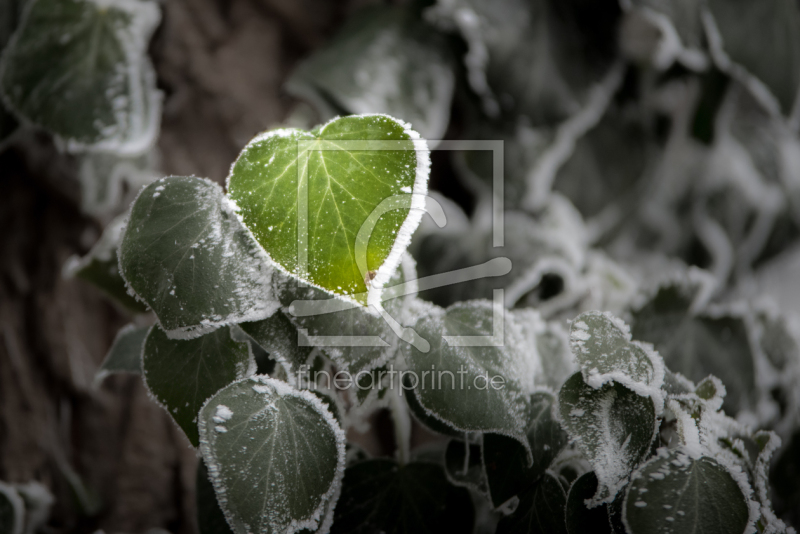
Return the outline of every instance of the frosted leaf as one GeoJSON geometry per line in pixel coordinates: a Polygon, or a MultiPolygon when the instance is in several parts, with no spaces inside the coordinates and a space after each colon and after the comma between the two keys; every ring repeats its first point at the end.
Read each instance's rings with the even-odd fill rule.
{"type": "Polygon", "coordinates": [[[627,0],[628,13],[621,34],[622,50],[629,58],[649,63],[660,69],[666,69],[676,61],[693,70],[702,70],[708,67],[708,59],[704,51],[705,45],[705,37],[701,17],[700,3],[690,0],[627,0]]]}
{"type": "Polygon", "coordinates": [[[161,94],[156,88],[154,71],[146,52],[148,42],[160,19],[159,7],[154,3],[129,0],[34,0],[28,7],[17,31],[5,50],[0,65],[0,87],[6,104],[23,121],[45,128],[63,140],[71,150],[101,150],[127,154],[141,153],[152,145],[158,133],[161,109],[161,94]]]}
{"type": "Polygon", "coordinates": [[[608,313],[594,312],[587,312],[574,319],[571,326],[571,347],[581,367],[584,381],[596,389],[610,382],[616,382],[641,395],[648,396],[653,400],[656,409],[659,413],[663,405],[663,394],[661,390],[663,383],[665,370],[663,360],[651,347],[631,340],[630,330],[625,323],[608,313]]]}
{"type": "Polygon", "coordinates": [[[415,399],[427,414],[459,432],[495,432],[513,437],[527,444],[524,434],[527,423],[529,396],[532,391],[534,376],[522,330],[513,315],[487,301],[473,301],[456,304],[445,310],[435,308],[419,318],[413,330],[430,343],[430,352],[425,353],[410,345],[402,345],[408,367],[419,378],[414,388],[415,399]]]}
{"type": "Polygon", "coordinates": [[[488,496],[488,488],[482,458],[480,443],[470,443],[457,439],[451,439],[446,446],[444,466],[446,474],[450,483],[456,486],[463,487],[473,490],[484,496],[488,496]]]}
{"type": "MultiPolygon", "coordinates": [[[[274,276],[274,290],[286,313],[286,317],[295,327],[294,339],[311,346],[316,346],[342,370],[348,372],[356,379],[360,379],[359,374],[369,372],[385,364],[396,352],[401,341],[391,324],[373,309],[345,303],[323,291],[303,283],[281,272],[276,272],[274,276]],[[344,304],[332,312],[320,313],[321,307],[330,304],[344,304]],[[302,311],[308,307],[308,301],[320,301],[320,308],[310,307],[311,315],[304,315],[302,311]]],[[[386,285],[384,296],[391,297],[390,288],[401,288],[407,283],[414,285],[416,276],[412,261],[408,257],[395,271],[386,285]]],[[[382,309],[401,326],[405,324],[407,310],[414,296],[413,291],[409,294],[386,300],[382,303],[382,309]]]]}
{"type": "Polygon", "coordinates": [[[81,187],[81,209],[84,214],[103,219],[116,215],[126,210],[137,194],[143,187],[159,178],[155,170],[155,156],[151,151],[142,155],[130,156],[122,156],[112,153],[91,153],[81,156],[78,174],[81,187]]]}
{"type": "Polygon", "coordinates": [[[558,323],[541,321],[536,327],[536,347],[542,367],[542,374],[535,378],[537,386],[544,386],[556,389],[560,387],[578,368],[570,348],[568,332],[558,323]]]}
{"type": "Polygon", "coordinates": [[[473,505],[466,489],[455,487],[449,484],[442,467],[432,463],[414,462],[402,465],[388,459],[364,460],[346,469],[341,496],[335,510],[331,534],[347,534],[355,532],[393,532],[399,534],[438,534],[444,532],[472,532],[474,516],[473,505]]]}
{"type": "Polygon", "coordinates": [[[724,310],[707,311],[695,304],[699,288],[681,281],[672,281],[664,284],[643,304],[632,312],[632,334],[634,339],[652,343],[669,368],[696,382],[711,374],[720,378],[726,387],[725,409],[733,414],[756,405],[756,378],[757,372],[751,347],[749,327],[746,318],[742,313],[724,310]]]}
{"type": "Polygon", "coordinates": [[[615,22],[619,15],[616,2],[604,2],[561,11],[544,1],[523,2],[516,0],[506,0],[488,3],[477,0],[441,0],[425,14],[441,26],[458,30],[469,46],[464,59],[469,83],[474,91],[482,97],[485,113],[495,117],[501,112],[508,115],[526,115],[534,125],[557,123],[572,114],[585,99],[590,87],[600,79],[613,60],[616,52],[615,22]]]}
{"type": "Polygon", "coordinates": [[[559,480],[548,472],[543,474],[533,486],[520,495],[519,502],[514,512],[509,516],[501,519],[496,530],[497,534],[527,534],[531,532],[538,532],[552,534],[567,534],[565,520],[566,494],[559,480]]]}
{"type": "Polygon", "coordinates": [[[145,341],[142,356],[142,368],[144,381],[153,398],[164,408],[181,428],[194,446],[198,446],[199,438],[197,423],[197,414],[204,402],[219,390],[236,380],[251,374],[255,366],[246,343],[236,342],[231,337],[229,327],[224,327],[198,338],[187,340],[171,339],[156,326],[151,328],[145,341]]]}
{"type": "Polygon", "coordinates": [[[589,507],[592,498],[598,490],[598,479],[594,472],[590,471],[583,474],[572,483],[567,494],[565,515],[566,519],[566,529],[569,534],[581,534],[589,532],[596,534],[612,534],[607,506],[597,506],[589,507]]]}
{"type": "Polygon", "coordinates": [[[196,495],[197,523],[200,534],[232,534],[232,531],[218,502],[214,488],[209,476],[205,462],[201,460],[198,465],[196,477],[196,484],[195,491],[196,495]]]}
{"type": "Polygon", "coordinates": [[[296,328],[282,312],[277,312],[270,317],[261,321],[241,323],[239,326],[262,348],[269,354],[270,358],[284,365],[289,374],[299,371],[300,367],[306,363],[313,347],[309,346],[301,346],[299,342],[301,338],[296,328]]]}
{"type": "Polygon", "coordinates": [[[743,0],[710,0],[705,9],[704,21],[713,58],[719,67],[745,83],[754,94],[775,113],[790,114],[797,99],[800,82],[800,63],[796,60],[800,52],[800,11],[792,0],[771,0],[753,3],[743,0]],[[753,37],[751,21],[761,21],[763,30],[753,37]]]}
{"type": "Polygon", "coordinates": [[[562,423],[570,437],[584,454],[596,473],[599,483],[597,494],[593,497],[591,506],[611,502],[622,487],[631,471],[646,458],[658,429],[655,406],[650,397],[642,397],[620,384],[613,382],[596,389],[584,383],[580,373],[576,373],[564,384],[559,394],[559,407],[562,423]]]}
{"type": "Polygon", "coordinates": [[[155,312],[160,325],[170,337],[181,338],[196,337],[224,325],[264,319],[276,311],[279,305],[272,292],[272,267],[268,258],[237,218],[235,205],[223,195],[220,186],[208,180],[185,177],[167,177],[149,185],[142,190],[132,208],[130,218],[119,249],[121,273],[131,290],[155,312]]]}
{"type": "Polygon", "coordinates": [[[118,373],[127,373],[140,374],[143,348],[150,326],[138,327],[133,324],[128,324],[118,331],[109,351],[95,376],[94,387],[98,387],[108,375],[118,373]]]}
{"type": "Polygon", "coordinates": [[[327,45],[302,63],[287,81],[286,88],[290,94],[309,100],[326,120],[341,114],[385,113],[410,123],[426,139],[438,140],[443,138],[448,123],[455,78],[452,59],[445,39],[415,18],[414,10],[401,7],[380,6],[364,10],[351,17],[327,45]]]}
{"type": "Polygon", "coordinates": [[[62,276],[66,279],[75,277],[89,283],[101,291],[116,304],[120,306],[129,313],[142,313],[147,311],[147,307],[128,293],[124,280],[119,272],[118,248],[121,241],[125,220],[124,215],[115,219],[106,226],[100,238],[90,250],[88,254],[82,257],[75,255],[71,256],[65,263],[62,270],[62,276]]]}
{"type": "Polygon", "coordinates": [[[13,487],[3,482],[0,482],[0,532],[11,534],[23,534],[23,529],[25,517],[25,507],[22,499],[13,487]]]}
{"type": "Polygon", "coordinates": [[[534,461],[531,465],[526,449],[515,440],[503,435],[488,433],[484,434],[483,445],[483,459],[492,502],[497,507],[526,490],[550,468],[551,464],[568,443],[569,439],[554,414],[555,396],[546,392],[536,392],[531,397],[531,405],[526,432],[526,436],[534,461]]]}
{"type": "Polygon", "coordinates": [[[634,474],[626,494],[623,510],[623,521],[630,534],[651,533],[654,524],[659,526],[659,532],[670,533],[701,532],[711,534],[744,534],[754,531],[754,520],[748,507],[748,498],[730,472],[714,459],[707,457],[693,459],[679,449],[671,451],[660,448],[658,454],[634,474]]]}
{"type": "Polygon", "coordinates": [[[345,451],[344,434],[321,400],[308,391],[299,391],[280,381],[261,376],[255,376],[237,381],[220,391],[207,401],[199,414],[201,442],[200,447],[216,492],[219,503],[232,530],[237,534],[253,532],[276,534],[317,528],[329,504],[338,494],[344,469],[345,451]],[[232,416],[224,422],[225,432],[218,431],[214,418],[220,403],[232,412],[232,416]]]}
{"type": "Polygon", "coordinates": [[[294,129],[273,130],[257,136],[245,147],[232,167],[227,181],[228,193],[241,209],[237,214],[278,267],[295,278],[350,302],[377,306],[381,301],[382,290],[396,270],[424,211],[430,165],[429,151],[425,141],[406,123],[385,115],[359,115],[334,119],[310,132],[294,129]]]}

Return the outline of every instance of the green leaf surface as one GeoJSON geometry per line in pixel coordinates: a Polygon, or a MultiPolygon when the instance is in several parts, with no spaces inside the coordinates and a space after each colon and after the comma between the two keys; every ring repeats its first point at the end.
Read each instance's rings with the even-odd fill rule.
{"type": "Polygon", "coordinates": [[[328,44],[301,64],[286,83],[287,91],[313,103],[325,120],[341,114],[385,113],[410,123],[426,139],[442,139],[448,124],[455,78],[452,60],[444,37],[416,18],[412,9],[395,6],[377,6],[365,9],[351,17],[328,44]]]}
{"type": "Polygon", "coordinates": [[[663,360],[651,348],[635,341],[631,341],[630,329],[624,322],[610,314],[595,311],[583,313],[573,320],[570,334],[572,350],[579,362],[584,381],[595,389],[610,382],[614,382],[624,385],[639,394],[650,396],[656,404],[656,410],[660,411],[663,400],[661,390],[665,372],[663,360]]]}
{"type": "Polygon", "coordinates": [[[252,532],[275,534],[316,528],[326,512],[327,505],[335,502],[344,468],[345,453],[344,434],[322,402],[310,392],[296,390],[280,381],[260,376],[255,376],[238,381],[221,390],[205,403],[199,415],[201,443],[200,447],[221,506],[231,528],[237,534],[252,532]]]}
{"type": "Polygon", "coordinates": [[[589,471],[574,481],[568,492],[565,509],[567,533],[572,534],[584,534],[590,532],[594,534],[612,534],[608,512],[606,506],[587,507],[586,501],[592,499],[598,490],[598,479],[594,472],[589,471]]]}
{"type": "Polygon", "coordinates": [[[302,365],[306,364],[313,347],[299,345],[298,331],[283,313],[279,312],[266,319],[260,321],[243,323],[239,325],[259,346],[267,352],[272,359],[283,364],[287,367],[287,372],[297,372],[302,365]]]}
{"type": "Polygon", "coordinates": [[[563,488],[557,478],[546,472],[531,488],[521,494],[519,503],[513,514],[500,520],[496,530],[497,534],[567,534],[565,519],[565,512],[567,497],[563,488]]]}
{"type": "Polygon", "coordinates": [[[196,480],[196,493],[197,521],[200,534],[232,534],[232,531],[226,520],[223,512],[219,505],[213,485],[209,477],[208,470],[204,461],[201,460],[198,465],[196,480]]]}
{"type": "MultiPolygon", "coordinates": [[[[721,41],[718,45],[716,59],[724,70],[731,67],[728,62],[732,61],[760,80],[774,96],[782,113],[789,114],[797,99],[800,88],[800,8],[795,0],[764,0],[756,2],[745,0],[708,0],[707,7],[713,18],[714,32],[721,41]],[[761,29],[756,35],[751,31],[754,27],[761,29]]],[[[712,50],[717,43],[711,39],[712,50]]]]}
{"type": "Polygon", "coordinates": [[[514,496],[520,494],[534,484],[550,465],[555,458],[568,443],[568,437],[555,417],[553,411],[555,399],[551,393],[537,392],[531,396],[531,405],[526,432],[526,437],[533,455],[533,465],[529,463],[527,452],[519,442],[506,436],[490,433],[484,434],[483,447],[483,460],[493,504],[497,508],[514,496]]]}
{"type": "Polygon", "coordinates": [[[706,534],[742,534],[755,531],[755,527],[749,521],[748,501],[739,485],[729,472],[714,459],[707,457],[692,459],[680,450],[667,451],[661,448],[659,454],[645,465],[633,477],[625,498],[623,520],[630,534],[648,534],[653,532],[653,525],[658,525],[659,531],[667,534],[693,532],[702,532],[706,534]]]}
{"type": "Polygon", "coordinates": [[[695,382],[699,382],[710,374],[719,377],[725,385],[727,393],[724,404],[726,411],[733,414],[755,405],[755,366],[745,319],[737,314],[695,312],[692,305],[696,295],[696,289],[680,282],[664,284],[650,299],[632,313],[632,334],[635,339],[651,343],[663,358],[667,367],[695,382]]]}
{"type": "Polygon", "coordinates": [[[441,466],[430,463],[411,463],[401,466],[391,459],[374,459],[360,462],[346,469],[341,496],[335,510],[332,534],[370,534],[380,532],[387,534],[439,534],[443,532],[471,532],[474,519],[474,509],[467,490],[450,485],[441,466]]]}
{"type": "Polygon", "coordinates": [[[6,48],[0,61],[0,89],[9,108],[26,121],[45,128],[65,141],[72,150],[91,148],[127,153],[141,152],[153,144],[159,128],[161,97],[155,86],[155,73],[146,54],[147,44],[160,19],[159,7],[153,2],[139,2],[88,0],[31,0],[16,34],[6,48]]]}
{"type": "Polygon", "coordinates": [[[229,327],[224,327],[201,337],[189,340],[170,339],[161,329],[156,326],[151,328],[145,341],[142,356],[142,366],[144,382],[153,396],[173,418],[184,431],[192,445],[198,446],[199,440],[197,414],[204,402],[219,390],[237,380],[255,372],[255,365],[246,343],[233,341],[229,327]]]}
{"type": "Polygon", "coordinates": [[[493,432],[511,436],[526,444],[525,434],[530,395],[533,389],[535,363],[526,349],[526,342],[521,329],[511,314],[487,301],[471,301],[454,305],[445,310],[435,308],[419,318],[414,328],[419,335],[430,343],[431,349],[427,354],[410,345],[403,345],[409,367],[419,379],[415,389],[416,400],[427,414],[461,432],[493,432]],[[494,330],[496,321],[502,321],[502,336],[494,330]]]}
{"type": "Polygon", "coordinates": [[[73,256],[68,259],[63,268],[63,277],[68,278],[75,277],[87,282],[100,290],[116,304],[120,306],[129,313],[143,313],[147,311],[147,307],[128,293],[125,282],[120,273],[117,252],[120,243],[125,222],[124,217],[119,217],[107,225],[98,241],[84,257],[73,256]]]}
{"type": "Polygon", "coordinates": [[[22,534],[25,516],[25,507],[22,499],[13,487],[3,482],[0,482],[0,532],[7,534],[22,534]]]}
{"type": "Polygon", "coordinates": [[[142,355],[146,338],[150,328],[150,326],[138,327],[133,324],[128,324],[118,331],[110,349],[95,376],[94,383],[96,388],[109,374],[124,373],[140,374],[142,369],[142,355]]]}
{"type": "Polygon", "coordinates": [[[632,470],[647,457],[658,427],[654,403],[650,397],[642,397],[619,383],[606,384],[601,389],[595,389],[585,383],[580,373],[576,373],[564,384],[559,394],[559,409],[562,422],[571,439],[575,440],[597,475],[599,486],[592,504],[610,502],[624,485],[626,479],[632,470]]]}
{"type": "Polygon", "coordinates": [[[262,247],[282,269],[328,292],[364,304],[376,304],[380,303],[380,290],[393,274],[421,218],[429,171],[429,154],[424,141],[404,123],[383,115],[363,115],[334,119],[310,133],[293,129],[276,130],[259,135],[247,145],[233,166],[228,179],[228,193],[241,209],[240,216],[262,247]]]}
{"type": "Polygon", "coordinates": [[[272,268],[267,257],[241,225],[235,213],[235,206],[223,195],[220,186],[208,180],[186,177],[168,177],[148,185],[140,194],[132,208],[128,225],[119,248],[121,273],[128,285],[156,314],[162,328],[172,337],[195,337],[225,325],[264,319],[276,311],[278,304],[272,293],[272,268]]]}

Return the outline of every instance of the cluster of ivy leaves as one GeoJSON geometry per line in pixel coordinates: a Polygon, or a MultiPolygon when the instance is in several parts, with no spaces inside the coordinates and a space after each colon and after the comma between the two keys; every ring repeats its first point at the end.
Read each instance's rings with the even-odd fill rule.
{"type": "MultiPolygon", "coordinates": [[[[148,389],[203,455],[196,484],[201,532],[451,532],[776,533],[792,531],[780,518],[798,521],[797,448],[800,424],[798,300],[791,298],[800,232],[800,9],[793,0],[737,1],[440,0],[369,8],[354,15],[328,44],[299,65],[285,88],[311,105],[321,126],[276,129],[253,138],[233,165],[225,188],[197,177],[166,177],[143,187],[124,220],[115,221],[87,257],[74,261],[68,272],[96,285],[139,318],[120,332],[97,378],[116,372],[140,373],[148,389]],[[344,437],[386,407],[394,420],[395,457],[372,457],[344,437]],[[486,151],[448,153],[431,168],[429,151],[444,137],[503,141],[503,197],[494,196],[496,163],[486,151]],[[386,382],[385,370],[449,373],[462,387],[386,382]],[[324,381],[298,379],[305,368],[370,379],[371,388],[340,389],[324,381]],[[492,207],[503,200],[503,247],[497,246],[492,207]],[[434,445],[409,450],[411,431],[437,435],[434,445]],[[463,387],[495,375],[503,378],[503,388],[463,387]],[[444,194],[431,194],[427,217],[420,219],[429,180],[444,194]],[[781,455],[770,480],[770,459],[781,455]]],[[[155,23],[145,1],[32,0],[0,60],[0,92],[15,121],[47,128],[69,150],[90,151],[95,172],[117,181],[119,158],[142,157],[142,137],[159,103],[143,48],[155,23]],[[98,51],[95,64],[36,72],[42,57],[84,57],[98,51]],[[56,82],[70,85],[72,100],[53,98],[56,82]]],[[[12,497],[0,502],[0,521],[19,513],[12,497]]]]}

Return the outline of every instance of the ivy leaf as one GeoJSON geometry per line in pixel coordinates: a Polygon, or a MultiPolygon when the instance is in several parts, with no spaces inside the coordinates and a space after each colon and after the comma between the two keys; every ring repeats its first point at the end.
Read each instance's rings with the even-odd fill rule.
{"type": "Polygon", "coordinates": [[[483,436],[483,459],[493,504],[498,507],[514,496],[529,488],[549,467],[553,460],[568,443],[568,437],[553,414],[554,396],[545,392],[536,392],[531,397],[531,405],[526,434],[528,443],[533,455],[533,464],[529,464],[527,452],[519,442],[506,436],[488,433],[483,436]]]}
{"type": "Polygon", "coordinates": [[[496,530],[497,534],[567,534],[565,519],[565,512],[567,497],[561,484],[558,479],[549,473],[544,473],[534,486],[521,494],[519,503],[513,514],[500,520],[496,530]]]}
{"type": "Polygon", "coordinates": [[[625,323],[608,313],[596,312],[587,312],[580,315],[572,322],[570,335],[572,350],[579,362],[584,382],[594,388],[599,388],[610,382],[616,382],[641,395],[651,397],[656,405],[656,410],[660,412],[663,405],[663,396],[661,390],[664,380],[665,367],[660,357],[649,347],[631,339],[630,329],[625,323]]]}
{"type": "Polygon", "coordinates": [[[255,362],[251,357],[247,344],[232,340],[229,327],[225,327],[198,338],[187,340],[170,339],[159,327],[152,327],[146,338],[142,355],[142,367],[145,384],[155,399],[175,420],[195,447],[199,444],[197,421],[198,412],[205,401],[222,388],[237,380],[255,372],[255,362]]]}
{"type": "Polygon", "coordinates": [[[591,500],[596,494],[599,486],[597,477],[594,472],[589,471],[574,481],[569,490],[566,501],[566,525],[568,534],[582,534],[589,532],[600,534],[612,534],[608,511],[605,505],[588,508],[586,502],[591,500]]]}
{"type": "Polygon", "coordinates": [[[415,387],[415,399],[426,414],[460,432],[495,432],[513,437],[527,446],[525,435],[530,395],[533,389],[535,363],[526,349],[526,341],[519,326],[512,315],[488,301],[472,301],[453,305],[445,310],[438,308],[432,309],[418,319],[414,328],[418,335],[430,343],[430,352],[426,353],[409,344],[403,346],[409,368],[419,379],[415,387]],[[495,324],[502,320],[503,338],[495,339],[495,324]],[[421,381],[427,377],[427,384],[421,381]]]}
{"type": "Polygon", "coordinates": [[[747,499],[741,486],[728,471],[714,459],[707,457],[693,459],[679,449],[668,451],[660,449],[659,454],[642,467],[633,477],[625,498],[623,520],[630,534],[651,533],[654,525],[659,525],[659,531],[666,534],[690,532],[701,532],[711,534],[743,534],[754,530],[747,499]]]}
{"type": "Polygon", "coordinates": [[[119,249],[121,274],[131,290],[155,312],[161,326],[170,337],[179,338],[196,337],[225,325],[264,319],[276,311],[278,304],[272,293],[272,268],[267,257],[241,225],[235,213],[236,207],[223,195],[220,186],[208,180],[185,177],[168,177],[148,185],[140,194],[132,208],[130,219],[119,249]]]}
{"type": "Polygon", "coordinates": [[[5,50],[0,65],[0,87],[8,107],[24,120],[45,128],[64,140],[71,150],[103,150],[129,154],[142,152],[152,145],[159,129],[161,96],[155,85],[155,73],[146,54],[147,43],[160,20],[160,10],[155,3],[91,0],[33,0],[30,4],[17,31],[5,50]]]}
{"type": "Polygon", "coordinates": [[[9,534],[22,534],[25,516],[25,507],[22,499],[16,490],[12,486],[0,481],[0,531],[9,534]]]}
{"type": "Polygon", "coordinates": [[[335,502],[344,468],[345,453],[344,434],[321,400],[308,391],[299,391],[280,381],[261,376],[255,376],[237,381],[218,392],[205,403],[199,414],[200,447],[219,501],[229,525],[236,534],[296,532],[305,528],[316,529],[329,502],[335,502]]]}
{"type": "Polygon", "coordinates": [[[141,363],[145,340],[150,329],[150,326],[138,327],[133,324],[128,324],[118,331],[109,351],[95,376],[94,383],[96,388],[109,374],[124,373],[140,374],[142,367],[141,363]]]}
{"type": "Polygon", "coordinates": [[[302,365],[306,364],[313,347],[309,346],[300,346],[298,342],[298,331],[283,313],[279,312],[266,319],[260,321],[240,323],[239,327],[243,330],[263,349],[269,354],[270,358],[285,365],[288,373],[297,372],[302,365]]]}
{"type": "Polygon", "coordinates": [[[453,438],[459,439],[463,439],[464,433],[454,428],[449,424],[443,421],[424,408],[420,403],[410,378],[406,377],[404,384],[407,391],[403,391],[410,411],[418,422],[430,430],[439,434],[453,438]]]}
{"type": "Polygon", "coordinates": [[[488,495],[488,489],[484,472],[481,450],[481,445],[477,443],[470,443],[457,439],[452,439],[448,442],[445,452],[445,471],[448,479],[453,485],[472,489],[484,495],[488,495]]]}
{"type": "Polygon", "coordinates": [[[330,533],[365,534],[380,532],[388,534],[437,534],[443,532],[471,532],[474,520],[474,509],[467,490],[450,485],[441,466],[431,463],[418,462],[401,465],[390,459],[376,459],[359,462],[346,469],[341,497],[335,510],[333,527],[330,533]]]}
{"type": "Polygon", "coordinates": [[[641,396],[620,384],[613,382],[596,389],[586,384],[580,373],[575,373],[564,385],[559,393],[560,415],[565,429],[586,457],[596,474],[599,481],[598,493],[592,498],[592,506],[612,501],[632,470],[647,457],[658,428],[655,407],[652,398],[641,396]]]}
{"type": "Polygon", "coordinates": [[[136,314],[147,312],[147,307],[128,293],[123,279],[120,273],[117,252],[120,243],[125,222],[124,217],[118,217],[105,228],[100,238],[85,257],[72,256],[68,259],[62,270],[64,278],[78,278],[96,287],[114,302],[128,312],[136,314]]]}
{"type": "Polygon", "coordinates": [[[228,193],[241,209],[240,216],[262,247],[282,269],[323,290],[361,304],[379,304],[381,290],[395,271],[423,212],[429,169],[429,154],[425,142],[404,123],[384,115],[363,115],[334,119],[310,133],[292,129],[277,130],[260,135],[247,145],[233,166],[228,179],[228,193]],[[393,141],[389,149],[382,145],[377,141],[393,141]]]}
{"type": "Polygon", "coordinates": [[[710,374],[719,377],[726,386],[727,395],[723,406],[730,413],[737,413],[742,409],[754,407],[755,378],[756,372],[748,334],[748,328],[744,318],[734,314],[718,313],[713,314],[703,311],[695,311],[693,305],[698,290],[690,284],[677,281],[662,285],[648,301],[632,312],[632,335],[636,339],[652,343],[662,357],[668,368],[685,376],[692,381],[698,382],[710,374]]]}
{"type": "Polygon", "coordinates": [[[198,465],[196,479],[196,495],[197,521],[200,534],[233,534],[219,505],[213,485],[210,480],[208,470],[202,458],[198,465]]]}
{"type": "MultiPolygon", "coordinates": [[[[707,7],[710,14],[706,20],[709,27],[711,48],[716,61],[723,70],[727,70],[747,82],[756,77],[756,93],[764,93],[764,87],[772,94],[767,96],[778,112],[789,115],[797,99],[800,81],[800,9],[794,0],[768,0],[750,3],[746,0],[709,0],[707,7]],[[762,29],[755,37],[751,31],[755,24],[762,29]]],[[[753,86],[752,80],[748,85],[753,86]]]]}
{"type": "Polygon", "coordinates": [[[588,4],[575,2],[555,3],[544,0],[525,2],[510,0],[487,3],[476,0],[462,0],[447,2],[440,0],[428,14],[444,26],[457,28],[467,42],[469,50],[464,59],[471,88],[484,99],[484,111],[493,116],[502,112],[510,116],[525,115],[533,125],[550,124],[563,120],[579,109],[591,86],[601,78],[612,62],[616,52],[616,24],[621,12],[616,2],[605,1],[588,4]]]}
{"type": "Polygon", "coordinates": [[[384,113],[408,122],[426,139],[442,139],[448,124],[455,79],[451,57],[443,36],[415,18],[413,10],[398,7],[376,6],[363,10],[351,17],[326,47],[316,52],[299,66],[286,83],[288,93],[311,101],[326,119],[342,114],[384,113]]]}

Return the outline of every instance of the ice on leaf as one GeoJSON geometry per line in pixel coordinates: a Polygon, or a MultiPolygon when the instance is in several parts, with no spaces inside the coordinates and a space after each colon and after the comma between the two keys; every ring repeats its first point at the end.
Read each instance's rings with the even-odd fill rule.
{"type": "Polygon", "coordinates": [[[268,534],[293,533],[307,528],[315,530],[323,519],[327,507],[335,504],[344,470],[345,452],[344,433],[320,399],[308,391],[299,391],[280,381],[261,376],[255,376],[237,381],[217,393],[205,403],[199,414],[201,443],[200,447],[216,492],[219,503],[232,530],[235,534],[261,533],[268,534]],[[224,406],[227,418],[219,424],[219,406],[224,406]]]}
{"type": "Polygon", "coordinates": [[[157,3],[131,0],[35,0],[30,2],[19,28],[7,46],[0,61],[0,88],[7,106],[22,120],[45,128],[66,142],[71,150],[106,150],[129,154],[141,153],[153,144],[159,128],[162,97],[155,84],[155,73],[147,55],[148,40],[161,19],[157,3]]]}
{"type": "Polygon", "coordinates": [[[306,341],[305,336],[301,336],[284,313],[278,312],[270,317],[260,321],[241,323],[239,327],[262,348],[268,353],[270,358],[284,365],[289,374],[299,371],[300,367],[306,363],[313,347],[301,345],[300,340],[306,341]]]}
{"type": "Polygon", "coordinates": [[[430,162],[427,145],[409,125],[385,115],[362,115],[334,119],[310,132],[293,129],[276,130],[259,135],[246,146],[232,167],[228,180],[228,194],[241,208],[239,216],[274,262],[284,271],[329,293],[363,305],[381,303],[381,291],[397,268],[424,211],[430,162]]]}
{"type": "Polygon", "coordinates": [[[535,368],[527,352],[527,344],[521,328],[512,315],[488,301],[472,301],[456,304],[446,309],[434,308],[417,320],[414,330],[430,344],[430,351],[425,353],[410,345],[403,345],[405,357],[409,368],[419,379],[414,390],[415,399],[428,415],[461,432],[495,432],[513,437],[528,447],[525,433],[530,396],[533,391],[535,368]]]}
{"type": "Polygon", "coordinates": [[[155,312],[161,326],[170,337],[183,338],[196,337],[224,325],[264,319],[276,311],[279,306],[272,292],[272,267],[267,257],[237,218],[235,205],[223,195],[221,188],[211,181],[187,177],[168,177],[153,183],[143,189],[133,206],[119,251],[121,273],[131,290],[155,312]]]}
{"type": "Polygon", "coordinates": [[[711,534],[745,534],[755,531],[754,520],[748,505],[748,497],[729,471],[710,456],[693,459],[680,449],[669,451],[660,448],[658,454],[634,474],[626,494],[623,509],[623,520],[628,532],[632,534],[652,533],[654,525],[658,525],[658,531],[667,534],[679,534],[687,532],[700,532],[711,534]]]}
{"type": "Polygon", "coordinates": [[[155,157],[151,151],[142,155],[127,157],[112,153],[91,153],[81,156],[78,175],[81,186],[81,210],[86,214],[103,220],[125,211],[141,188],[159,178],[155,171],[155,157]]]}
{"type": "Polygon", "coordinates": [[[664,380],[664,363],[660,356],[647,345],[631,340],[630,330],[625,323],[609,314],[598,312],[586,312],[574,319],[571,326],[571,347],[580,364],[584,381],[596,389],[612,381],[623,385],[639,394],[651,397],[658,412],[663,405],[663,395],[661,390],[664,380]]]}
{"type": "Polygon", "coordinates": [[[625,482],[631,471],[647,457],[658,428],[655,406],[652,398],[641,396],[619,383],[611,382],[597,389],[585,384],[580,373],[576,373],[564,384],[559,394],[560,417],[567,432],[587,459],[596,473],[599,483],[597,493],[592,500],[592,506],[612,501],[625,482]]]}
{"type": "Polygon", "coordinates": [[[439,34],[417,19],[412,9],[396,6],[375,6],[355,14],[339,31],[326,47],[318,51],[300,65],[286,83],[287,92],[311,101],[324,118],[331,118],[344,112],[353,114],[382,113],[397,117],[411,124],[424,138],[437,140],[443,138],[448,122],[455,79],[452,62],[446,40],[439,34]]]}
{"type": "Polygon", "coordinates": [[[247,344],[234,341],[231,337],[229,327],[224,327],[201,337],[189,340],[171,339],[156,326],[151,328],[145,341],[142,357],[142,369],[144,381],[151,394],[179,425],[193,445],[197,447],[199,440],[197,414],[204,402],[218,391],[229,384],[254,372],[255,364],[251,357],[247,344]]]}

